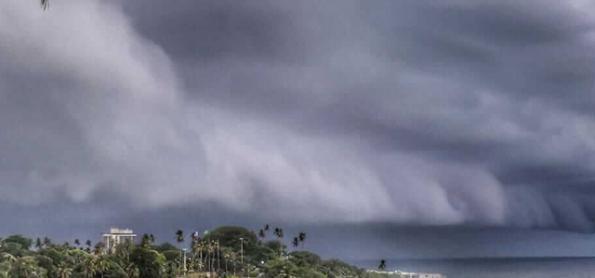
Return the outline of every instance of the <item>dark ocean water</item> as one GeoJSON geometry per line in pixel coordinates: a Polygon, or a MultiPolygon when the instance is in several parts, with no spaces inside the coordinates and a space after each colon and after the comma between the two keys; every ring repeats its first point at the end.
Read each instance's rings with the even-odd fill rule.
{"type": "MultiPolygon", "coordinates": [[[[488,259],[447,259],[425,260],[387,260],[387,269],[392,270],[400,270],[410,272],[428,272],[445,274],[449,278],[559,278],[563,277],[574,278],[595,278],[595,258],[499,258],[495,259],[492,258],[488,259]]],[[[377,266],[377,262],[367,261],[352,262],[362,267],[373,268],[377,266]]]]}

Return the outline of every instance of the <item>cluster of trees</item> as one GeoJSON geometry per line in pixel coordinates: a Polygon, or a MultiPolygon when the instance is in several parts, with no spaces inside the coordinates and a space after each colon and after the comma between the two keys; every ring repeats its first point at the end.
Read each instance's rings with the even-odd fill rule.
{"type": "Polygon", "coordinates": [[[155,236],[145,233],[138,244],[125,242],[109,252],[102,243],[94,244],[88,240],[83,244],[77,238],[73,243],[55,244],[48,238],[34,240],[18,235],[10,236],[0,240],[0,277],[91,278],[116,278],[137,277],[141,278],[164,277],[204,277],[209,273],[218,277],[362,277],[366,274],[362,270],[337,260],[323,260],[314,253],[302,250],[306,237],[306,233],[298,233],[291,242],[295,250],[290,252],[283,242],[283,229],[279,228],[270,229],[267,224],[258,234],[241,227],[221,227],[202,235],[194,233],[187,238],[182,230],[175,231],[177,246],[169,243],[155,244],[155,236]],[[270,230],[274,233],[272,238],[268,240],[270,230]]]}

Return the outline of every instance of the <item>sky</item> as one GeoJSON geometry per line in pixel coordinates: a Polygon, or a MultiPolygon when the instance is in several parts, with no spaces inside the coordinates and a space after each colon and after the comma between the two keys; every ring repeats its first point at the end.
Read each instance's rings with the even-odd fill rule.
{"type": "Polygon", "coordinates": [[[595,112],[592,76],[595,72],[595,2],[579,0],[475,1],[317,1],[261,0],[257,1],[53,0],[45,12],[35,0],[0,1],[0,221],[0,234],[50,235],[57,238],[95,237],[113,225],[154,233],[164,240],[172,240],[175,229],[204,230],[219,225],[244,225],[256,229],[265,223],[283,226],[290,232],[309,230],[312,249],[328,256],[357,259],[381,257],[595,256],[595,112]]]}

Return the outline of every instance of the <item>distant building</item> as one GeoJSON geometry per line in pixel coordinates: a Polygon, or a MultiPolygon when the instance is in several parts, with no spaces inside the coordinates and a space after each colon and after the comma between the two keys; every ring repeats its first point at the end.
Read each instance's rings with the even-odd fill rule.
{"type": "Polygon", "coordinates": [[[408,272],[404,272],[399,270],[393,271],[368,270],[365,270],[370,273],[374,273],[388,275],[388,277],[403,278],[446,278],[446,276],[442,274],[436,273],[422,273],[408,272]]]}
{"type": "Polygon", "coordinates": [[[417,273],[416,276],[418,278],[443,278],[446,276],[440,275],[442,274],[430,273],[417,273]]]}
{"type": "Polygon", "coordinates": [[[124,243],[133,243],[136,236],[131,229],[121,229],[111,227],[109,233],[102,234],[102,240],[105,246],[105,252],[109,253],[113,253],[117,245],[124,243]]]}

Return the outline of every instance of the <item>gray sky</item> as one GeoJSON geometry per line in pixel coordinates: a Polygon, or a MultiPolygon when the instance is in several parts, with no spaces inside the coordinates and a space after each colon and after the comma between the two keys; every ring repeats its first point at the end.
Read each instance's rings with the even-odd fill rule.
{"type": "MultiPolygon", "coordinates": [[[[321,246],[341,241],[339,237],[355,237],[376,247],[366,253],[371,258],[382,252],[388,256],[590,255],[594,250],[589,233],[594,230],[595,202],[595,105],[592,76],[595,71],[595,6],[589,1],[429,1],[267,1],[53,0],[49,11],[42,11],[36,1],[9,0],[0,2],[0,204],[1,233],[49,234],[61,238],[93,235],[111,225],[122,225],[167,236],[175,228],[202,229],[221,224],[243,224],[254,228],[263,223],[280,223],[294,230],[309,228],[321,246]],[[505,249],[488,238],[508,242],[505,249]],[[425,244],[438,234],[440,243],[425,244]],[[455,253],[449,246],[461,246],[455,253]]],[[[362,247],[354,243],[337,249],[318,247],[324,254],[351,257],[362,247]]]]}

